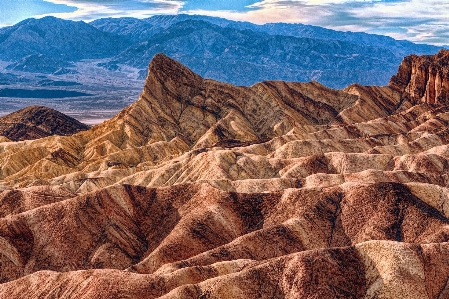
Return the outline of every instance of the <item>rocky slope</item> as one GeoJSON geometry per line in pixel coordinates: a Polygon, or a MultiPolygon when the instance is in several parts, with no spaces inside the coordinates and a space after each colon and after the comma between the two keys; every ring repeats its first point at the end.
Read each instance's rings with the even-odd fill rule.
{"type": "Polygon", "coordinates": [[[0,281],[0,298],[427,298],[449,298],[449,133],[449,107],[443,91],[433,92],[428,88],[447,85],[449,52],[443,50],[436,56],[406,58],[388,87],[353,85],[341,90],[330,89],[317,83],[262,82],[250,87],[240,87],[205,79],[163,54],[156,55],[150,65],[144,89],[139,100],[105,123],[71,136],[55,136],[37,140],[0,143],[0,281]]]}
{"type": "Polygon", "coordinates": [[[87,130],[90,128],[89,127],[70,117],[50,108],[39,106],[31,106],[2,117],[0,117],[0,135],[14,141],[37,139],[53,135],[72,135],[80,131],[87,130]]]}
{"type": "Polygon", "coordinates": [[[405,92],[406,96],[414,103],[423,103],[443,105],[449,104],[449,56],[447,51],[441,51],[435,56],[424,56],[420,57],[413,55],[406,58],[402,63],[399,68],[398,74],[391,79],[390,86],[401,92],[405,92]]]}

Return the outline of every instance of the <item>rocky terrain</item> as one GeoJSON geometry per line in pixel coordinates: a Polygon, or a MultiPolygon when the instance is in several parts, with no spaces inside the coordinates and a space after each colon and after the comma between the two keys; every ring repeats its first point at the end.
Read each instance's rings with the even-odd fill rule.
{"type": "Polygon", "coordinates": [[[434,56],[406,56],[388,87],[351,85],[342,90],[330,89],[316,82],[304,83],[265,81],[249,87],[240,87],[203,78],[178,62],[160,53],[152,59],[143,91],[139,99],[108,121],[71,136],[52,136],[41,139],[16,142],[0,139],[0,298],[425,298],[440,299],[449,298],[449,105],[449,51],[441,51],[434,56]]]}
{"type": "Polygon", "coordinates": [[[50,108],[39,106],[31,106],[2,117],[0,117],[0,136],[6,137],[10,140],[14,141],[38,139],[41,138],[54,135],[72,135],[78,132],[89,129],[89,127],[70,117],[50,108]]]}

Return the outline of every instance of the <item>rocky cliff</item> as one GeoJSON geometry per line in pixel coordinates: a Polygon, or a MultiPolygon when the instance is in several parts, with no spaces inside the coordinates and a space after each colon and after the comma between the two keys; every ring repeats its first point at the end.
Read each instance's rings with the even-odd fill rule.
{"type": "Polygon", "coordinates": [[[449,103],[449,50],[441,50],[438,54],[429,56],[420,56],[412,55],[405,58],[399,67],[398,74],[392,77],[389,85],[396,90],[405,93],[405,97],[409,98],[414,104],[418,103],[439,104],[441,105],[449,103]]]}
{"type": "Polygon", "coordinates": [[[447,53],[442,52],[435,57],[407,57],[388,87],[352,85],[342,90],[333,90],[316,83],[262,82],[249,87],[238,87],[203,78],[163,54],[156,55],[150,64],[144,89],[139,99],[109,121],[71,136],[53,136],[38,140],[15,142],[0,139],[0,298],[425,298],[440,299],[449,297],[449,133],[449,106],[436,95],[427,101],[415,101],[410,95],[415,77],[406,75],[407,65],[414,65],[408,60],[425,60],[434,65],[447,53]]]}

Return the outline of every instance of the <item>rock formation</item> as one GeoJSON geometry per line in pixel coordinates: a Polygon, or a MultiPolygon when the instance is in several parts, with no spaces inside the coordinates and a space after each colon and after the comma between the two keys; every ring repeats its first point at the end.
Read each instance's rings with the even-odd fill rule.
{"type": "Polygon", "coordinates": [[[75,119],[50,108],[39,106],[30,106],[2,117],[0,117],[0,135],[8,138],[14,141],[37,139],[53,135],[72,135],[80,131],[89,130],[88,126],[81,123],[75,119]]]}
{"type": "Polygon", "coordinates": [[[162,53],[152,59],[142,97],[109,121],[71,136],[53,136],[38,140],[15,142],[0,139],[0,298],[428,298],[436,299],[449,298],[449,105],[443,96],[447,74],[444,62],[449,52],[443,51],[431,57],[407,56],[388,87],[352,85],[342,90],[333,90],[316,83],[264,82],[248,87],[238,87],[202,78],[162,53]],[[416,71],[422,65],[429,66],[429,73],[442,74],[437,81],[416,71]],[[428,91],[429,86],[441,86],[437,93],[428,91]],[[418,86],[425,86],[418,99],[418,86]]]}
{"type": "Polygon", "coordinates": [[[389,85],[396,90],[404,93],[414,103],[422,103],[446,105],[449,103],[449,51],[442,50],[437,55],[429,56],[420,56],[412,55],[405,58],[399,68],[398,74],[392,77],[389,85]]]}

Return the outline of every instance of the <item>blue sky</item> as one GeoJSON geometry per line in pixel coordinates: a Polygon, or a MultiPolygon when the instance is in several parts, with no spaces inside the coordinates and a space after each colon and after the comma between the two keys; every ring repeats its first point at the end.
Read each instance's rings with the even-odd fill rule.
{"type": "Polygon", "coordinates": [[[112,0],[0,0],[0,26],[11,25],[29,17],[39,17],[50,15],[66,19],[90,21],[101,17],[120,17],[124,16],[142,18],[149,17],[156,14],[174,14],[181,13],[200,14],[222,17],[235,20],[248,21],[261,24],[269,22],[282,22],[310,24],[343,31],[360,31],[388,35],[398,39],[407,39],[415,42],[442,45],[449,45],[449,0],[443,0],[287,0],[112,0]]]}

